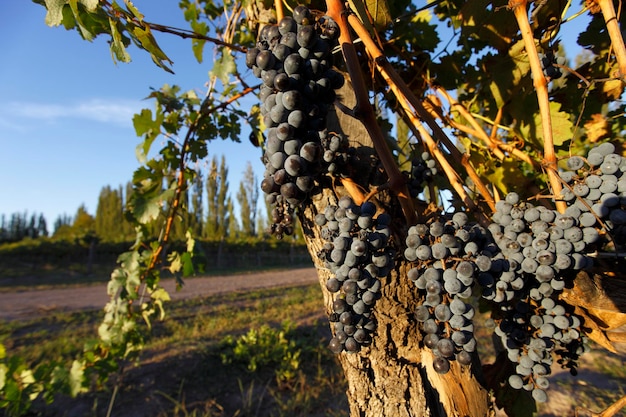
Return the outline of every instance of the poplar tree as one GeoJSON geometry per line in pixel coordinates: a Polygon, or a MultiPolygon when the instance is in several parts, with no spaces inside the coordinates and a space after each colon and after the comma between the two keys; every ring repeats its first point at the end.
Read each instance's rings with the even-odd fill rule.
{"type": "Polygon", "coordinates": [[[240,183],[239,190],[237,196],[237,200],[240,206],[240,217],[243,235],[248,236],[257,236],[256,227],[257,207],[259,186],[257,179],[254,174],[254,171],[250,162],[248,162],[245,170],[243,179],[240,183]]]}

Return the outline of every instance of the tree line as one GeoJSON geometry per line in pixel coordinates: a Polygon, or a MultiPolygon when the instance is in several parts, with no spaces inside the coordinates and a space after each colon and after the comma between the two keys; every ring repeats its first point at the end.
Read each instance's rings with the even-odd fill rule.
{"type": "MultiPolygon", "coordinates": [[[[219,160],[215,155],[210,162],[207,171],[198,170],[192,184],[183,197],[183,209],[179,211],[172,230],[173,240],[183,240],[187,231],[191,231],[193,236],[208,240],[237,240],[263,237],[268,228],[270,216],[267,205],[259,206],[259,183],[249,162],[235,195],[239,207],[235,206],[228,179],[229,170],[223,155],[219,160]]],[[[48,223],[43,214],[14,213],[8,216],[4,215],[0,216],[0,243],[18,242],[22,240],[49,237],[60,240],[116,242],[128,241],[133,239],[135,232],[131,222],[126,218],[125,211],[134,190],[130,182],[123,186],[113,187],[109,185],[104,186],[100,192],[96,209],[94,214],[89,213],[84,204],[79,207],[74,216],[63,214],[54,221],[51,233],[48,228],[48,223]]],[[[157,235],[158,227],[149,232],[157,235]]]]}

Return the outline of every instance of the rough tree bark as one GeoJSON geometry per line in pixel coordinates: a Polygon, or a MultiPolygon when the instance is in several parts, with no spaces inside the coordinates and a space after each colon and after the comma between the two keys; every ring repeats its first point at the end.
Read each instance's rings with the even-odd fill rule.
{"type": "MultiPolygon", "coordinates": [[[[422,302],[416,288],[406,275],[411,266],[397,256],[394,269],[387,278],[382,278],[382,296],[376,303],[373,310],[377,325],[372,344],[356,353],[341,352],[340,359],[349,387],[347,393],[352,416],[383,416],[387,417],[406,416],[489,416],[494,414],[490,396],[480,380],[480,363],[476,357],[472,366],[463,368],[456,362],[452,362],[450,372],[444,375],[439,374],[433,369],[431,352],[420,344],[422,337],[412,311],[422,302]]],[[[336,205],[339,197],[348,193],[336,180],[331,186],[320,190],[300,213],[300,217],[309,251],[316,265],[327,312],[332,312],[333,295],[326,289],[325,282],[332,274],[317,257],[323,245],[319,227],[315,225],[314,216],[330,204],[336,205]]],[[[341,131],[348,136],[352,145],[364,153],[371,153],[371,145],[367,139],[367,134],[360,122],[338,111],[336,121],[329,115],[329,130],[341,131]]],[[[402,237],[410,225],[404,224],[398,201],[384,191],[375,196],[394,219],[394,243],[399,249],[403,244],[402,237]]],[[[340,102],[349,109],[354,105],[354,95],[348,83],[338,94],[340,102]]],[[[369,191],[368,175],[359,169],[359,178],[351,178],[369,191]]]]}

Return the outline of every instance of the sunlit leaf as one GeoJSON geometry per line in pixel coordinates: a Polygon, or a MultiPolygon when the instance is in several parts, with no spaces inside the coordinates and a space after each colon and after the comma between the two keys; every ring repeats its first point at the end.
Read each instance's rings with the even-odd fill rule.
{"type": "Polygon", "coordinates": [[[152,111],[149,109],[143,109],[140,113],[133,116],[133,123],[137,136],[144,136],[144,140],[136,146],[136,157],[140,163],[145,163],[152,144],[159,135],[160,133],[160,127],[163,122],[164,116],[159,110],[153,120],[152,115],[152,111]]]}
{"type": "Polygon", "coordinates": [[[221,80],[224,85],[228,84],[230,76],[230,74],[234,73],[236,69],[236,65],[233,57],[230,52],[226,50],[222,50],[221,57],[215,62],[211,71],[211,74],[217,77],[221,80]]]}
{"type": "Polygon", "coordinates": [[[81,393],[89,391],[84,385],[85,380],[85,376],[84,372],[85,364],[83,361],[75,360],[72,364],[69,375],[70,394],[74,397],[81,393]]]}
{"type": "Polygon", "coordinates": [[[134,38],[138,41],[142,48],[149,52],[154,63],[168,72],[173,73],[172,69],[168,65],[172,65],[172,62],[158,45],[148,26],[142,27],[133,26],[129,28],[134,38]]]}
{"type": "Polygon", "coordinates": [[[131,61],[130,55],[129,55],[123,42],[121,33],[118,31],[116,23],[113,19],[109,19],[112,41],[110,44],[110,47],[113,59],[126,63],[131,61]]]}
{"type": "Polygon", "coordinates": [[[66,4],[68,4],[69,0],[45,0],[45,4],[47,11],[45,19],[45,23],[49,26],[58,26],[62,23],[63,17],[63,9],[66,4]]]}

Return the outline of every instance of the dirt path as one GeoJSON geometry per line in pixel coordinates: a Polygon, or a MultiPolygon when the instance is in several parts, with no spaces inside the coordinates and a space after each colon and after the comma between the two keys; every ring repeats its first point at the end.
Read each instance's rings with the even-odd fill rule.
{"type": "MultiPolygon", "coordinates": [[[[17,320],[34,318],[48,313],[52,311],[71,311],[95,309],[102,309],[107,302],[106,283],[86,286],[54,289],[5,292],[0,292],[0,320],[17,320]]],[[[175,291],[175,281],[171,279],[163,280],[163,286],[170,294],[173,300],[178,300],[227,293],[237,291],[246,291],[263,288],[284,287],[311,284],[317,282],[317,276],[315,268],[301,268],[292,270],[242,274],[223,276],[199,277],[186,280],[185,286],[179,291],[175,291]]]]}

